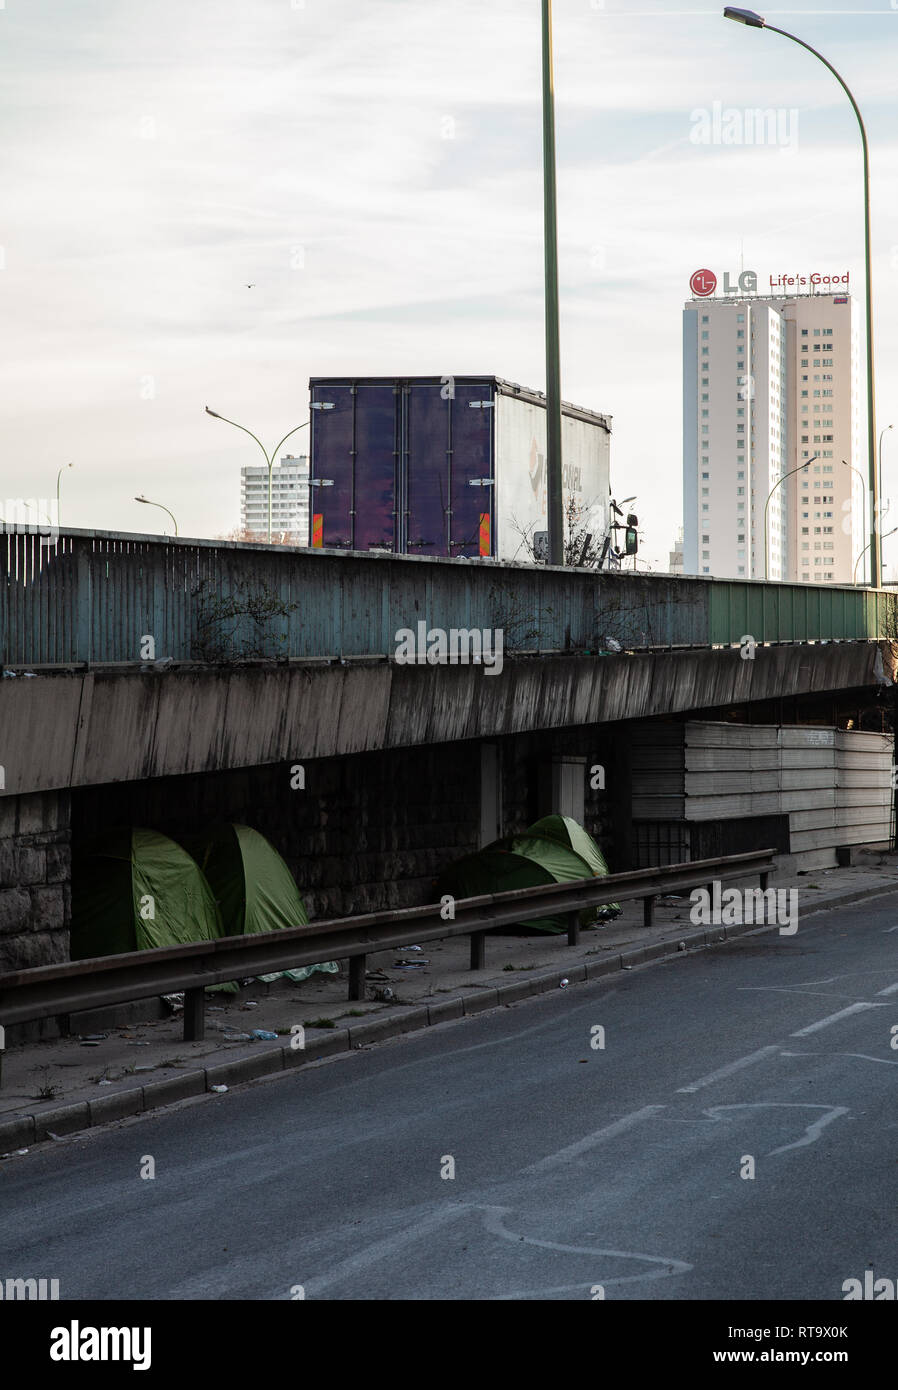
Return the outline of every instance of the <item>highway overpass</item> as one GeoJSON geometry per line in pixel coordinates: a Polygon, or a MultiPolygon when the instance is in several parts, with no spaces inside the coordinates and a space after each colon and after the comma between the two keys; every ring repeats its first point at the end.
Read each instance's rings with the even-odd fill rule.
{"type": "Polygon", "coordinates": [[[48,537],[20,528],[3,535],[7,581],[0,589],[0,967],[59,958],[66,952],[71,848],[112,823],[153,824],[174,834],[217,815],[249,820],[278,843],[316,910],[338,913],[425,899],[431,876],[445,859],[536,817],[571,764],[608,770],[605,788],[587,788],[583,814],[622,868],[632,853],[629,731],[641,721],[677,718],[743,719],[881,731],[891,727],[891,695],[898,641],[898,596],[888,591],[555,569],[502,563],[322,551],[72,530],[48,537]],[[502,664],[399,664],[397,634],[455,630],[502,633],[502,664]],[[366,846],[361,854],[349,833],[361,823],[366,846]]]}

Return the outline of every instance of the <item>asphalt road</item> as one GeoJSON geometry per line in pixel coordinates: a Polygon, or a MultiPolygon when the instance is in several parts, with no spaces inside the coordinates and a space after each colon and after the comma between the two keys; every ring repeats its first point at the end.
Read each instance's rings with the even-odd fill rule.
{"type": "Polygon", "coordinates": [[[877,1277],[897,1278],[898,1113],[892,1027],[898,1024],[898,894],[803,918],[794,937],[771,932],[639,970],[619,981],[581,985],[299,1071],[293,1075],[50,1145],[0,1165],[0,1277],[58,1277],[62,1299],[582,1299],[652,1300],[843,1299],[842,1284],[873,1266],[877,1277]]]}

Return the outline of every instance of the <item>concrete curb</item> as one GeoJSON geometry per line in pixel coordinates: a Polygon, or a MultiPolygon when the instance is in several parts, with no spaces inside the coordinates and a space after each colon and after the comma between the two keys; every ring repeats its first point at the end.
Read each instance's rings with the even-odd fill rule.
{"type": "MultiPolygon", "coordinates": [[[[672,957],[682,951],[709,948],[741,936],[776,931],[776,926],[738,923],[682,932],[675,941],[653,942],[602,958],[574,963],[567,969],[555,969],[421,1006],[407,1006],[396,1012],[324,1034],[302,1050],[289,1046],[264,1049],[248,1056],[75,1104],[57,1107],[39,1114],[0,1120],[0,1152],[25,1147],[54,1135],[70,1134],[203,1095],[218,1085],[234,1086],[292,1070],[296,1067],[416,1031],[502,1007],[559,988],[563,979],[570,985],[613,976],[618,972],[672,957]]],[[[891,884],[837,894],[808,905],[814,912],[898,891],[898,884],[891,884]]]]}

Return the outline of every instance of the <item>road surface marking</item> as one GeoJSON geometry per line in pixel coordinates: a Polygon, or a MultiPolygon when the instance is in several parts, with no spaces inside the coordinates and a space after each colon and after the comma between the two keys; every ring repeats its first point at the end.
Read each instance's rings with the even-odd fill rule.
{"type": "MultiPolygon", "coordinates": [[[[834,999],[839,997],[831,992],[810,990],[797,987],[740,987],[739,992],[784,992],[788,994],[827,998],[834,999]]],[[[842,995],[841,997],[851,997],[842,995]]]]}
{"type": "Polygon", "coordinates": [[[836,1055],[848,1056],[888,1065],[898,1066],[898,1061],[877,1057],[867,1054],[859,1054],[844,1052],[836,1055]]]}
{"type": "Polygon", "coordinates": [[[725,1078],[744,1068],[761,1061],[779,1052],[778,1046],[770,1045],[759,1050],[699,1079],[694,1083],[677,1089],[677,1093],[693,1093],[700,1089],[717,1081],[725,1078]]]}
{"type": "Polygon", "coordinates": [[[574,1143],[521,1170],[523,1175],[531,1175],[543,1172],[557,1164],[569,1161],[592,1148],[626,1131],[645,1120],[651,1118],[666,1107],[662,1105],[648,1106],[582,1138],[574,1143]]]}
{"type": "Polygon", "coordinates": [[[821,1030],[845,1018],[863,1011],[878,1007],[886,1007],[886,1005],[869,1002],[857,1002],[806,1027],[790,1034],[791,1037],[805,1037],[821,1030]]]}
{"type": "Polygon", "coordinates": [[[828,1113],[805,1128],[802,1138],[780,1147],[764,1155],[768,1157],[777,1155],[792,1149],[803,1147],[814,1143],[819,1137],[824,1127],[840,1116],[849,1113],[848,1108],[817,1103],[759,1102],[745,1102],[732,1104],[715,1106],[701,1112],[711,1119],[718,1120],[722,1112],[741,1110],[793,1108],[826,1110],[828,1113]]]}
{"type": "Polygon", "coordinates": [[[633,1260],[661,1267],[636,1275],[602,1278],[597,1276],[591,1283],[600,1283],[604,1285],[626,1283],[690,1272],[693,1266],[686,1262],[666,1257],[651,1256],[641,1253],[616,1250],[599,1247],[579,1247],[523,1235],[507,1230],[502,1219],[510,1212],[509,1208],[490,1206],[479,1208],[483,1212],[485,1229],[491,1234],[499,1236],[517,1245],[524,1244],[558,1252],[633,1260]]]}
{"type": "Polygon", "coordinates": [[[877,992],[877,996],[886,996],[898,992],[898,983],[895,983],[877,992]]]}
{"type": "Polygon", "coordinates": [[[439,1227],[470,1213],[470,1205],[459,1203],[444,1207],[393,1235],[375,1242],[334,1266],[324,1275],[305,1280],[305,1289],[315,1296],[333,1284],[342,1282],[396,1254],[412,1241],[430,1238],[439,1227]]]}
{"type": "Polygon", "coordinates": [[[849,1112],[846,1107],[833,1107],[828,1115],[823,1116],[817,1121],[808,1126],[803,1137],[798,1140],[768,1152],[767,1157],[778,1155],[790,1150],[809,1145],[818,1139],[823,1129],[834,1120],[849,1112]]]}

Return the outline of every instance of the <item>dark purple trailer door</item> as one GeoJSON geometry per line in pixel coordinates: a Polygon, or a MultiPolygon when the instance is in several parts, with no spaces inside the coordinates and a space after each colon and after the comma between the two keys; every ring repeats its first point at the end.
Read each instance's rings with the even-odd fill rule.
{"type": "Polygon", "coordinates": [[[366,385],[363,381],[313,384],[311,395],[311,542],[313,546],[366,550],[370,548],[397,549],[396,477],[398,452],[398,395],[392,384],[366,385]]]}
{"type": "Polygon", "coordinates": [[[489,554],[494,487],[483,483],[491,478],[493,393],[489,383],[449,382],[408,383],[405,388],[402,439],[402,471],[403,549],[409,553],[455,557],[489,554]]]}

